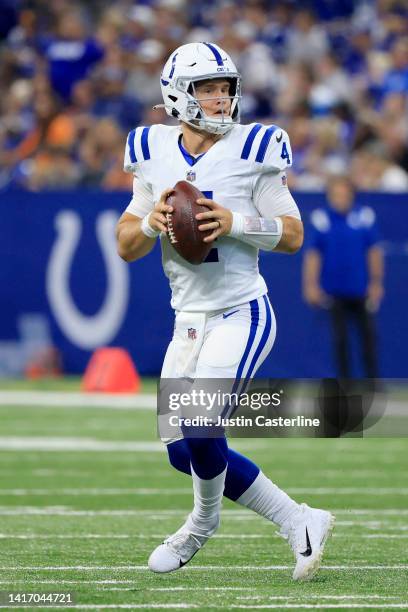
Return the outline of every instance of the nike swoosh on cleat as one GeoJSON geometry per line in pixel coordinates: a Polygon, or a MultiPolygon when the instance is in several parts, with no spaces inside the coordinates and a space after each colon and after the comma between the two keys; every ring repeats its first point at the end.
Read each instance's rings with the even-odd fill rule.
{"type": "Polygon", "coordinates": [[[223,318],[225,319],[229,317],[238,312],[239,312],[239,308],[238,310],[236,310],[230,313],[224,314],[223,313],[223,318]]]}
{"type": "Polygon", "coordinates": [[[300,553],[302,556],[306,557],[311,556],[312,552],[312,550],[308,533],[307,526],[306,528],[306,543],[307,547],[305,551],[300,553]]]}
{"type": "Polygon", "coordinates": [[[278,144],[281,142],[283,135],[283,133],[281,132],[279,137],[277,136],[276,135],[276,140],[278,144]]]}
{"type": "Polygon", "coordinates": [[[180,559],[179,564],[179,568],[185,567],[184,566],[188,563],[191,561],[191,560],[197,553],[200,549],[197,549],[193,554],[188,560],[184,562],[180,559]]]}

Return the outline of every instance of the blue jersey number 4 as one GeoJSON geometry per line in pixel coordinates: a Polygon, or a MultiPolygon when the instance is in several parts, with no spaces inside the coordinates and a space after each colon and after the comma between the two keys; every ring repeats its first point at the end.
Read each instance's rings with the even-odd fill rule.
{"type": "Polygon", "coordinates": [[[281,156],[282,159],[286,159],[287,160],[287,164],[290,164],[290,159],[286,144],[286,142],[283,142],[281,156]]]}

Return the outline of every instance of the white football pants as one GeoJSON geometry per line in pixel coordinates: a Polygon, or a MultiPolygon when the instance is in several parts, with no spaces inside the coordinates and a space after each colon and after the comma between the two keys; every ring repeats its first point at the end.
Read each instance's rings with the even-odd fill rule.
{"type": "MultiPolygon", "coordinates": [[[[252,378],[271,350],[276,336],[276,321],[267,294],[250,302],[233,307],[226,310],[207,313],[199,313],[177,312],[175,320],[174,334],[167,350],[161,374],[162,379],[186,378],[193,379],[199,378],[248,379],[252,378]]],[[[165,439],[166,443],[183,436],[181,435],[171,440],[165,439]]]]}

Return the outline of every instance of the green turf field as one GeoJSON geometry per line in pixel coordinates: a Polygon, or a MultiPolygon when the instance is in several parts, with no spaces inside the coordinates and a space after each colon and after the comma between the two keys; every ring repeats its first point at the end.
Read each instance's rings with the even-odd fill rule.
{"type": "MultiPolygon", "coordinates": [[[[192,498],[189,478],[170,469],[156,434],[154,409],[87,406],[86,395],[79,405],[68,405],[69,393],[78,390],[78,380],[36,385],[36,392],[64,390],[46,405],[24,396],[12,404],[3,395],[0,404],[0,591],[49,592],[75,592],[77,607],[87,609],[154,609],[158,608],[233,609],[408,609],[408,439],[268,439],[234,440],[234,446],[253,457],[273,479],[299,501],[333,510],[338,520],[332,539],[328,543],[322,569],[313,582],[301,584],[291,582],[293,556],[286,542],[275,535],[276,527],[237,505],[225,500],[221,529],[191,563],[177,573],[160,576],[150,573],[145,566],[151,550],[168,534],[176,530],[191,507],[192,498]]],[[[30,384],[18,385],[19,391],[29,393],[30,384]]],[[[144,392],[151,393],[155,386],[148,380],[144,392]]],[[[0,390],[9,391],[17,385],[0,385],[0,390]]]]}

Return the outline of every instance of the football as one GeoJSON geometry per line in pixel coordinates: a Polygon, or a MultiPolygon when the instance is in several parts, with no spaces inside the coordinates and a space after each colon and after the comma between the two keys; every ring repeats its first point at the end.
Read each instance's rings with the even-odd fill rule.
{"type": "Polygon", "coordinates": [[[210,243],[204,243],[203,238],[211,234],[211,230],[201,232],[199,229],[200,224],[195,217],[197,213],[210,210],[206,206],[197,204],[195,200],[205,197],[198,189],[186,181],[179,181],[166,199],[166,203],[173,207],[173,213],[166,213],[168,230],[168,239],[179,255],[191,264],[197,265],[202,263],[206,258],[213,245],[210,243]]]}

